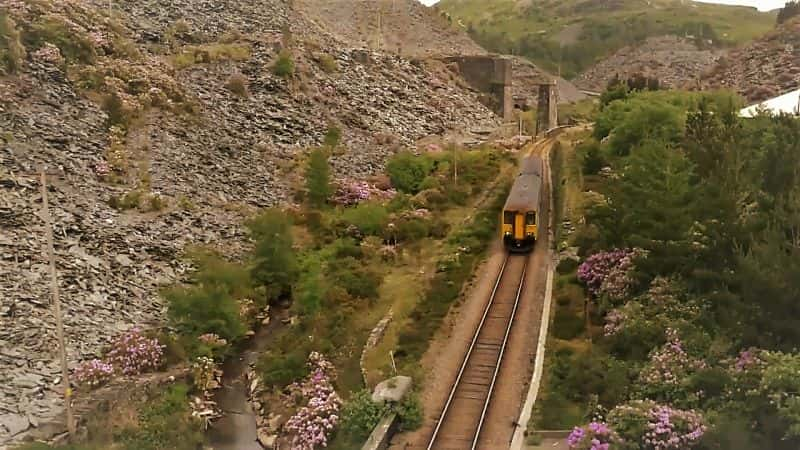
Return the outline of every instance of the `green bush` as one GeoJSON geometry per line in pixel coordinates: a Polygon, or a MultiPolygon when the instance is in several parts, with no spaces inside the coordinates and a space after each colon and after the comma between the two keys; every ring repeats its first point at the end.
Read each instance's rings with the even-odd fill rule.
{"type": "Polygon", "coordinates": [[[359,203],[356,207],[345,208],[342,214],[342,220],[345,224],[355,226],[363,235],[371,235],[380,236],[388,220],[388,212],[384,206],[378,203],[369,202],[359,203]]]}
{"type": "Polygon", "coordinates": [[[138,427],[124,430],[119,435],[117,440],[127,450],[139,450],[143,449],[162,450],[193,450],[200,447],[204,441],[201,422],[192,418],[189,411],[188,386],[182,383],[178,383],[170,386],[155,398],[150,400],[140,411],[138,419],[138,427]]]}
{"type": "Polygon", "coordinates": [[[577,315],[573,312],[565,308],[558,308],[555,315],[552,327],[553,336],[559,339],[570,340],[580,336],[584,330],[585,326],[583,318],[577,315]]]}
{"type": "Polygon", "coordinates": [[[173,324],[181,333],[195,337],[207,333],[215,333],[229,342],[233,342],[244,335],[246,328],[239,315],[239,305],[223,287],[212,285],[206,286],[182,287],[169,289],[163,294],[168,302],[168,314],[173,324]]]}
{"type": "Polygon", "coordinates": [[[557,267],[557,273],[560,275],[564,275],[572,273],[576,271],[580,264],[579,260],[571,258],[565,258],[560,261],[557,267]]]}
{"type": "Polygon", "coordinates": [[[607,164],[602,154],[602,146],[596,141],[592,140],[579,146],[576,150],[581,157],[582,165],[582,170],[585,175],[597,175],[603,167],[607,164]]]}
{"type": "Polygon", "coordinates": [[[324,145],[333,148],[339,146],[341,142],[342,136],[342,131],[339,127],[331,124],[328,128],[324,137],[324,145]]]}
{"type": "Polygon", "coordinates": [[[422,426],[424,418],[423,409],[418,397],[415,393],[411,393],[398,405],[396,407],[396,411],[400,420],[400,431],[405,431],[416,430],[422,426]]]}
{"type": "Polygon", "coordinates": [[[404,220],[395,223],[396,226],[394,235],[396,239],[402,242],[413,242],[430,236],[431,232],[431,223],[427,220],[419,218],[413,218],[404,220]]]}
{"type": "Polygon", "coordinates": [[[16,73],[19,69],[26,54],[25,48],[21,42],[21,35],[13,19],[5,12],[0,12],[0,74],[12,73],[16,73]]]}
{"type": "Polygon", "coordinates": [[[424,156],[416,156],[409,152],[400,152],[395,155],[387,162],[386,169],[393,186],[399,191],[410,194],[415,194],[421,191],[423,182],[433,169],[433,164],[432,160],[424,156]]]}
{"type": "Polygon", "coordinates": [[[295,66],[292,54],[288,51],[284,49],[279,55],[272,68],[273,74],[279,77],[284,78],[288,78],[293,75],[295,70],[295,66]]]}
{"type": "Polygon", "coordinates": [[[358,438],[365,439],[378,424],[384,415],[388,412],[388,408],[384,405],[372,401],[371,394],[368,390],[363,389],[354,393],[350,399],[344,403],[341,413],[342,420],[341,425],[343,431],[352,435],[358,438]]]}
{"type": "Polygon", "coordinates": [[[368,266],[351,257],[346,257],[329,264],[327,278],[334,284],[346,290],[351,297],[373,300],[378,298],[379,288],[382,280],[380,275],[368,266]]]}
{"type": "Polygon", "coordinates": [[[300,350],[296,348],[288,353],[282,353],[266,352],[260,359],[257,368],[265,385],[272,387],[283,387],[306,376],[308,372],[306,365],[307,353],[304,349],[300,350]]]}
{"type": "Polygon", "coordinates": [[[338,71],[338,64],[336,60],[333,56],[327,54],[323,54],[325,55],[320,56],[319,61],[320,67],[327,73],[333,73],[338,71]]]}
{"type": "Polygon", "coordinates": [[[88,36],[73,30],[63,19],[53,15],[43,16],[23,33],[23,42],[27,48],[38,48],[47,42],[58,47],[62,55],[68,63],[75,63],[90,64],[94,62],[96,55],[88,36]]]}

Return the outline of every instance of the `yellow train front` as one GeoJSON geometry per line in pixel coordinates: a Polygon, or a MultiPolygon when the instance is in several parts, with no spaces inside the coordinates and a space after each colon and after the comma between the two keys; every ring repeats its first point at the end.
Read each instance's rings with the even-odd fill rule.
{"type": "Polygon", "coordinates": [[[538,238],[541,200],[542,172],[542,160],[537,156],[531,156],[522,161],[521,169],[515,180],[503,209],[501,232],[505,247],[512,252],[528,252],[533,249],[538,238]]]}

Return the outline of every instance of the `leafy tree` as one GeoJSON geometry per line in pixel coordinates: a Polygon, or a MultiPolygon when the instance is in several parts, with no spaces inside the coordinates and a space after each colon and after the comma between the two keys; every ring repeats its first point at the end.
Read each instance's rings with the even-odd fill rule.
{"type": "Polygon", "coordinates": [[[197,336],[207,333],[214,333],[231,342],[235,341],[244,335],[245,327],[239,316],[239,307],[235,299],[227,292],[225,288],[217,285],[205,285],[196,287],[176,288],[166,291],[165,296],[169,303],[168,314],[173,323],[182,333],[192,336],[197,336]]]}
{"type": "Polygon", "coordinates": [[[779,25],[800,14],[800,2],[794,0],[786,2],[784,8],[781,8],[777,16],[777,24],[779,25]]]}
{"type": "Polygon", "coordinates": [[[318,148],[311,151],[305,175],[308,200],[309,204],[314,208],[318,209],[324,206],[331,195],[333,191],[330,181],[330,169],[327,149],[318,148]]]}
{"type": "Polygon", "coordinates": [[[247,223],[251,236],[255,241],[255,247],[251,275],[255,284],[263,288],[267,300],[273,300],[289,293],[293,284],[297,277],[297,265],[293,247],[293,241],[291,231],[291,222],[284,212],[276,209],[268,209],[247,223]]]}
{"type": "Polygon", "coordinates": [[[694,190],[690,182],[692,175],[692,165],[681,151],[670,147],[662,142],[650,141],[635,149],[630,156],[624,159],[622,173],[610,192],[608,206],[601,208],[609,213],[598,218],[608,242],[623,244],[627,247],[639,247],[654,253],[654,258],[647,258],[648,264],[657,264],[659,267],[649,267],[653,273],[668,273],[684,263],[686,237],[692,223],[690,205],[694,197],[694,190]]]}
{"type": "Polygon", "coordinates": [[[315,260],[309,260],[305,265],[303,273],[299,281],[296,291],[296,300],[295,304],[300,313],[310,317],[316,315],[322,307],[325,296],[325,289],[322,276],[321,265],[319,261],[315,260]]]}

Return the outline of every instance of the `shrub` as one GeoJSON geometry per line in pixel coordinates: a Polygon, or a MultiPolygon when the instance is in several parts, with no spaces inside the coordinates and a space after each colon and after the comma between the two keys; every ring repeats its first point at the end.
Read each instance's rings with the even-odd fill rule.
{"type": "Polygon", "coordinates": [[[114,373],[114,367],[110,364],[99,359],[94,359],[85,361],[76,366],[73,372],[74,379],[77,384],[92,387],[96,387],[106,383],[111,379],[114,373]]]}
{"type": "Polygon", "coordinates": [[[421,191],[423,182],[433,169],[433,162],[428,158],[424,156],[416,156],[409,152],[401,152],[392,157],[387,163],[386,170],[389,176],[393,186],[401,192],[415,194],[421,191]]]}
{"type": "Polygon", "coordinates": [[[310,206],[318,209],[324,206],[333,192],[333,189],[330,182],[330,169],[327,149],[318,148],[311,151],[305,174],[307,195],[310,206]]]}
{"type": "Polygon", "coordinates": [[[190,450],[195,449],[202,445],[204,439],[201,422],[190,416],[188,395],[189,388],[185,383],[178,383],[168,387],[145,405],[138,414],[138,427],[123,430],[116,439],[126,450],[144,449],[161,450],[190,450]]]}
{"type": "Polygon", "coordinates": [[[52,44],[59,48],[62,56],[70,63],[92,64],[96,56],[92,43],[85,34],[70,27],[65,20],[53,15],[43,16],[29,28],[22,36],[27,48],[40,48],[46,43],[52,44]]]}
{"type": "Polygon", "coordinates": [[[295,66],[292,55],[288,50],[283,50],[279,55],[272,68],[273,74],[279,77],[284,78],[288,78],[292,76],[295,70],[295,66]]]}
{"type": "Polygon", "coordinates": [[[424,417],[422,406],[417,395],[413,394],[409,394],[400,404],[396,406],[396,411],[400,420],[400,431],[405,431],[418,429],[422,426],[424,417]]]}
{"type": "Polygon", "coordinates": [[[333,148],[339,146],[341,142],[342,136],[342,131],[339,127],[331,124],[328,128],[324,137],[324,145],[333,148]]]}
{"type": "Polygon", "coordinates": [[[379,288],[382,280],[380,274],[360,262],[354,258],[349,257],[338,260],[334,263],[329,265],[328,270],[328,278],[335,284],[345,289],[349,295],[356,298],[369,299],[377,299],[379,292],[379,288]]]}
{"type": "Polygon", "coordinates": [[[402,242],[413,242],[428,237],[431,233],[431,226],[428,220],[420,218],[412,218],[408,219],[402,220],[395,224],[395,234],[396,239],[402,242]]]}
{"type": "Polygon", "coordinates": [[[173,65],[178,69],[183,69],[196,64],[207,63],[214,63],[224,61],[245,61],[249,59],[251,55],[251,49],[248,45],[236,44],[226,44],[220,43],[198,46],[189,46],[185,47],[177,54],[172,57],[173,65]]]}
{"type": "Polygon", "coordinates": [[[581,335],[585,327],[583,318],[577,315],[571,311],[565,308],[558,308],[555,314],[552,331],[554,337],[565,340],[571,340],[581,335]]]}
{"type": "Polygon", "coordinates": [[[319,61],[320,67],[327,73],[333,73],[338,71],[338,64],[336,60],[333,56],[328,54],[320,55],[319,61]]]}
{"type": "Polygon", "coordinates": [[[243,74],[239,73],[235,73],[230,76],[225,84],[225,88],[234,94],[240,97],[245,98],[249,96],[248,85],[248,80],[243,74]]]}
{"type": "Polygon", "coordinates": [[[101,107],[107,113],[106,126],[110,129],[115,126],[121,127],[123,129],[127,129],[134,118],[135,112],[125,105],[119,95],[115,92],[104,98],[101,107]]]}
{"type": "Polygon", "coordinates": [[[121,196],[112,196],[109,200],[109,206],[115,209],[120,210],[126,210],[138,208],[141,202],[142,198],[142,192],[139,190],[133,190],[121,196]]]}
{"type": "Polygon", "coordinates": [[[16,73],[19,69],[26,54],[25,48],[21,42],[21,35],[13,19],[5,12],[0,12],[0,74],[9,73],[16,73]]]}
{"type": "Polygon", "coordinates": [[[612,428],[627,442],[634,445],[638,444],[640,448],[655,448],[665,450],[694,448],[699,442],[707,429],[703,418],[699,413],[677,409],[647,401],[635,401],[628,404],[619,406],[609,413],[608,420],[612,428]]]}
{"type": "Polygon", "coordinates": [[[366,202],[353,207],[345,209],[342,215],[342,220],[347,224],[356,227],[359,231],[365,235],[371,235],[380,236],[388,220],[388,213],[385,207],[379,204],[370,202],[366,202]]]}
{"type": "Polygon", "coordinates": [[[138,328],[134,328],[116,338],[112,343],[111,348],[106,356],[106,360],[113,368],[117,372],[127,375],[137,375],[147,371],[156,369],[163,363],[163,354],[164,346],[159,343],[158,339],[145,337],[138,328]]]}
{"type": "Polygon", "coordinates": [[[596,141],[592,140],[581,145],[577,150],[581,156],[582,166],[582,170],[585,175],[595,175],[599,173],[602,168],[607,164],[602,154],[602,146],[596,141]]]}
{"type": "Polygon", "coordinates": [[[337,424],[339,418],[338,413],[341,406],[341,401],[334,389],[333,382],[335,375],[333,365],[317,352],[312,352],[309,356],[307,365],[311,373],[303,382],[293,387],[294,393],[307,399],[307,406],[303,407],[285,423],[285,428],[289,433],[294,435],[292,441],[293,448],[312,449],[318,446],[326,447],[328,443],[328,438],[337,424]]]}
{"type": "Polygon", "coordinates": [[[351,398],[343,405],[342,412],[342,430],[359,439],[365,439],[372,431],[389,409],[384,404],[373,402],[371,398],[371,394],[368,390],[362,389],[353,394],[351,398]]]}
{"type": "Polygon", "coordinates": [[[168,314],[174,325],[183,333],[193,336],[197,336],[207,333],[214,333],[231,342],[241,338],[245,332],[245,326],[240,317],[238,304],[225,289],[215,285],[194,287],[174,288],[166,291],[164,295],[169,304],[168,314]]]}
{"type": "Polygon", "coordinates": [[[309,372],[305,365],[305,351],[299,349],[283,354],[277,354],[270,352],[265,353],[259,362],[258,368],[262,380],[266,386],[278,387],[282,387],[287,385],[293,381],[303,377],[309,372]]]}

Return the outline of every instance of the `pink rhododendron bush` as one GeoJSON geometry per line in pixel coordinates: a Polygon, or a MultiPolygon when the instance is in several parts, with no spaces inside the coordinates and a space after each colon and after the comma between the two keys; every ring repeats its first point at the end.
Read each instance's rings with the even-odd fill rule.
{"type": "Polygon", "coordinates": [[[621,439],[620,445],[611,447],[628,450],[684,450],[696,447],[707,430],[705,421],[701,414],[692,410],[685,410],[677,409],[650,401],[634,401],[627,404],[618,406],[608,414],[608,424],[618,434],[621,439]]]}
{"type": "Polygon", "coordinates": [[[135,328],[117,337],[112,343],[110,349],[103,360],[97,359],[83,362],[74,369],[73,375],[77,384],[93,387],[99,386],[107,382],[115,375],[136,375],[157,369],[163,364],[163,353],[164,347],[157,339],[144,336],[139,328],[135,328]]]}
{"type": "Polygon", "coordinates": [[[572,431],[567,439],[567,443],[570,449],[583,450],[609,450],[615,448],[613,444],[620,441],[619,437],[610,429],[606,423],[600,422],[592,422],[584,427],[575,427],[572,431]]]}
{"type": "Polygon", "coordinates": [[[383,190],[368,182],[364,181],[345,180],[340,182],[331,200],[336,204],[347,206],[355,205],[363,201],[376,200],[380,201],[389,200],[397,194],[394,189],[383,190]]]}
{"type": "Polygon", "coordinates": [[[291,385],[289,389],[293,397],[306,402],[285,424],[285,428],[292,436],[292,448],[299,450],[311,450],[317,447],[326,447],[329,441],[330,436],[339,421],[339,411],[342,403],[340,398],[334,389],[333,383],[336,374],[333,365],[318,352],[312,352],[309,356],[307,364],[311,373],[302,381],[291,385]]]}
{"type": "Polygon", "coordinates": [[[630,294],[634,281],[631,275],[635,259],[647,256],[646,252],[640,249],[617,249],[610,251],[596,253],[585,260],[578,268],[578,279],[585,284],[590,294],[595,298],[606,297],[617,303],[626,299],[630,294]]]}
{"type": "Polygon", "coordinates": [[[691,376],[698,371],[707,367],[705,362],[692,356],[686,351],[685,347],[676,330],[668,328],[666,333],[667,342],[660,348],[654,350],[650,355],[649,361],[639,374],[639,390],[644,398],[656,399],[686,405],[698,403],[703,395],[703,392],[695,392],[690,389],[691,376]]]}

